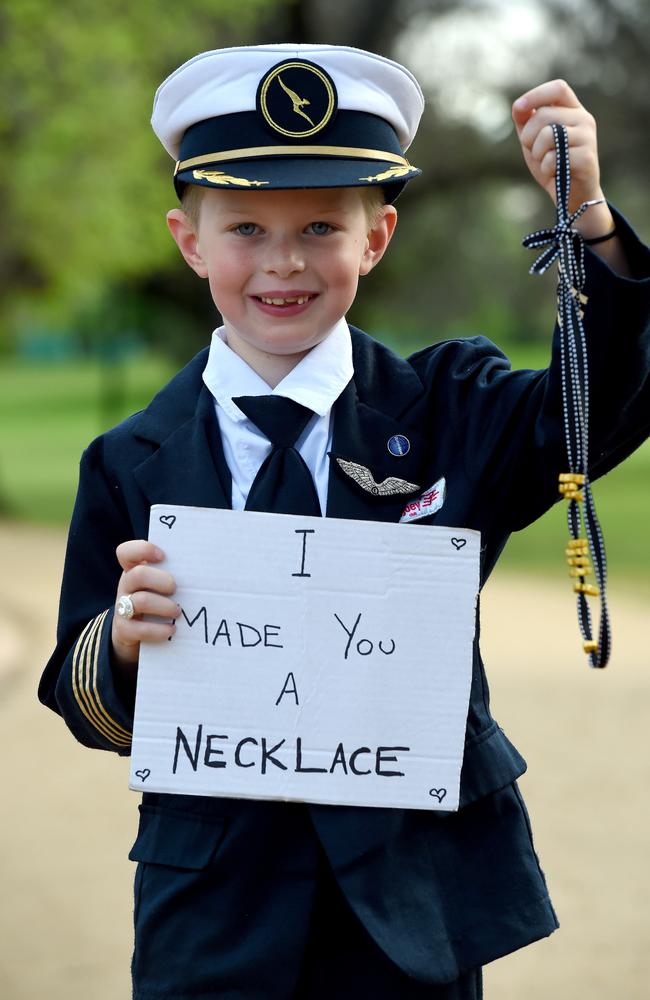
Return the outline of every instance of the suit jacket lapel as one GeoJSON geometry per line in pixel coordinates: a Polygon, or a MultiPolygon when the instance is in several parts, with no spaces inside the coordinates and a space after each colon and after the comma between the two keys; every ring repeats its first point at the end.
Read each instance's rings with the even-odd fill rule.
{"type": "Polygon", "coordinates": [[[408,500],[424,491],[429,484],[421,480],[425,454],[424,440],[412,430],[405,419],[399,419],[359,400],[356,381],[352,379],[335,405],[333,440],[330,463],[327,516],[397,522],[408,500]],[[378,485],[391,476],[416,485],[417,489],[386,496],[374,494],[357,483],[337,462],[338,458],[356,463],[369,471],[378,485]],[[410,449],[406,455],[395,457],[388,451],[388,441],[396,434],[406,435],[410,443],[410,449]]]}
{"type": "Polygon", "coordinates": [[[231,508],[231,478],[224,457],[212,396],[200,379],[205,360],[201,354],[202,363],[195,366],[194,379],[186,379],[184,384],[178,385],[175,378],[152,403],[136,426],[137,435],[160,444],[159,448],[134,470],[134,475],[150,504],[158,503],[221,508],[231,508]],[[179,424],[173,425],[173,416],[183,421],[179,424]],[[168,413],[170,401],[174,412],[168,413]]]}
{"type": "MultiPolygon", "coordinates": [[[[351,327],[355,375],[335,404],[333,436],[328,489],[327,516],[397,522],[407,501],[430,486],[423,478],[427,452],[424,440],[412,427],[414,407],[424,390],[410,365],[360,331],[351,327]],[[394,477],[418,485],[418,490],[390,496],[375,495],[363,489],[338,465],[338,457],[369,470],[377,484],[394,477]],[[394,434],[403,434],[409,439],[410,449],[406,455],[395,457],[388,451],[388,441],[394,434]]],[[[201,380],[209,352],[205,348],[162,390],[136,422],[133,433],[160,446],[133,472],[149,503],[159,503],[227,508],[231,506],[231,479],[224,457],[211,395],[201,380]]]]}

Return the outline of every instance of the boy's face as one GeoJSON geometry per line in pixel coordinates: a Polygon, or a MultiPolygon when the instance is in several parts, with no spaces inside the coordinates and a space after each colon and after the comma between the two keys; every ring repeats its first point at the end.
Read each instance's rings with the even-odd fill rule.
{"type": "Polygon", "coordinates": [[[359,276],[368,273],[383,254],[394,228],[397,213],[388,205],[372,227],[368,222],[362,192],[357,188],[263,191],[206,189],[202,198],[197,232],[178,208],[168,214],[169,227],[186,260],[200,276],[208,278],[213,300],[223,318],[230,346],[252,364],[259,355],[302,356],[322,340],[349,308],[355,297],[359,276]]]}

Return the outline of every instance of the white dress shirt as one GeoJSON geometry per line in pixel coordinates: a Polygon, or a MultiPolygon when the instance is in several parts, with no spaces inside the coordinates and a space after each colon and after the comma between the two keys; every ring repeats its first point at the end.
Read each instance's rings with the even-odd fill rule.
{"type": "Polygon", "coordinates": [[[215,408],[223,445],[224,456],[232,477],[232,508],[239,510],[244,509],[250,488],[259,469],[271,450],[271,443],[233,402],[233,396],[279,395],[290,398],[315,412],[295,445],[310,471],[314,481],[322,512],[326,513],[329,469],[329,452],[332,442],[332,407],[353,375],[352,349],[350,333],[345,319],[341,319],[327,336],[307,354],[285,378],[273,389],[242,359],[228,347],[224,327],[214,330],[203,380],[215,400],[215,408]]]}

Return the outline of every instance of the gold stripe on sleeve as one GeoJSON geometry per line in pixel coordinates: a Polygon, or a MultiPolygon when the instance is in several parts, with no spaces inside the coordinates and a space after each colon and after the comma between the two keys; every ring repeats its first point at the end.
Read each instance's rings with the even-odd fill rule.
{"type": "Polygon", "coordinates": [[[84,714],[91,723],[104,737],[112,742],[115,735],[108,728],[103,725],[101,718],[98,718],[88,694],[86,678],[86,673],[89,650],[92,649],[95,638],[102,625],[103,614],[93,620],[79,642],[76,657],[76,673],[75,678],[78,695],[77,699],[84,714]]]}
{"type": "MultiPolygon", "coordinates": [[[[91,677],[92,685],[92,692],[88,691],[94,699],[97,708],[106,721],[115,731],[118,736],[126,739],[129,744],[131,741],[132,735],[131,731],[127,730],[110,715],[103,704],[97,686],[97,671],[99,656],[101,633],[101,629],[95,640],[95,646],[92,659],[92,673],[91,677]]],[[[108,612],[105,612],[103,618],[105,619],[108,612]]],[[[102,629],[104,624],[104,620],[102,620],[102,629]]]]}
{"type": "Polygon", "coordinates": [[[80,683],[80,664],[85,654],[86,644],[98,626],[101,615],[100,617],[91,620],[83,631],[76,645],[73,656],[72,671],[72,683],[74,696],[84,716],[94,725],[90,707],[87,702],[85,691],[80,683]]]}
{"type": "Polygon", "coordinates": [[[118,746],[126,746],[130,741],[126,740],[115,730],[104,721],[92,702],[89,685],[90,669],[89,659],[93,649],[98,648],[96,644],[101,635],[101,631],[107,612],[92,620],[79,641],[73,666],[73,679],[76,686],[75,693],[79,705],[83,713],[91,724],[109,741],[118,746]]]}
{"type": "Polygon", "coordinates": [[[93,675],[98,659],[103,627],[107,612],[97,618],[97,625],[89,635],[86,641],[82,661],[82,677],[85,700],[94,718],[96,727],[101,726],[107,737],[113,742],[120,742],[123,746],[125,735],[127,746],[130,741],[130,734],[115,722],[105,710],[99,701],[99,695],[96,700],[92,685],[93,675]]]}
{"type": "Polygon", "coordinates": [[[116,722],[106,711],[97,692],[95,677],[103,627],[108,611],[104,611],[87,625],[78,641],[73,658],[72,673],[73,692],[81,711],[94,728],[107,740],[117,746],[130,746],[131,738],[129,732],[116,722]],[[91,677],[94,683],[91,688],[91,677]]]}

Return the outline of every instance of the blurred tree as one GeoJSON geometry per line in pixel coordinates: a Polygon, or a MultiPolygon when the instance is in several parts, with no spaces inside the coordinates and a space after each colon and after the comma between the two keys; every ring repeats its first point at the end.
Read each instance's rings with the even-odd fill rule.
{"type": "Polygon", "coordinates": [[[644,0],[554,0],[515,3],[507,0],[393,0],[358,0],[353,7],[339,5],[335,9],[325,0],[303,3],[302,38],[357,45],[403,61],[420,77],[428,104],[409,158],[424,171],[399,201],[398,238],[378,270],[365,279],[351,317],[361,325],[381,331],[397,331],[404,350],[444,337],[483,331],[498,341],[516,338],[547,338],[553,318],[553,275],[534,280],[526,275],[530,260],[519,244],[523,234],[553,221],[553,205],[528,176],[510,121],[481,120],[482,88],[497,92],[506,111],[515,97],[546,79],[566,78],[598,121],[603,184],[608,196],[630,215],[641,232],[650,230],[650,203],[647,196],[647,165],[650,154],[650,112],[647,68],[650,58],[650,5],[644,0]],[[464,116],[445,103],[457,80],[464,87],[463,73],[474,76],[476,107],[466,107],[464,116]],[[511,18],[513,37],[529,21],[538,21],[540,30],[508,55],[502,18],[511,18]],[[430,54],[421,50],[441,32],[451,40],[451,53],[432,45],[430,54]],[[481,56],[492,48],[503,50],[509,65],[499,66],[481,56]],[[430,63],[440,58],[439,69],[430,63]]]}
{"type": "Polygon", "coordinates": [[[99,327],[112,337],[136,323],[140,332],[179,358],[191,356],[216,321],[208,291],[180,261],[163,223],[164,212],[175,200],[170,181],[170,162],[147,127],[153,89],[171,69],[198,50],[221,45],[290,39],[357,45],[406,62],[421,76],[428,101],[422,127],[409,155],[424,171],[398,203],[401,219],[398,235],[381,267],[363,282],[350,319],[379,332],[395,330],[404,347],[480,329],[499,340],[516,336],[549,336],[553,276],[541,281],[526,277],[529,259],[519,245],[522,234],[552,219],[553,207],[528,177],[506,115],[510,100],[543,79],[566,76],[599,121],[605,189],[642,227],[650,220],[646,182],[649,149],[647,72],[650,38],[650,6],[643,0],[548,0],[544,3],[485,0],[355,0],[355,4],[332,4],[330,0],[189,0],[180,8],[149,0],[133,5],[111,0],[99,7],[91,0],[74,0],[55,8],[44,0],[5,0],[0,16],[0,189],[4,211],[0,242],[0,331],[46,317],[50,325],[82,326],[90,343],[99,327]],[[482,76],[481,56],[500,43],[506,12],[516,24],[536,16],[541,30],[502,59],[506,64],[482,76]],[[474,79],[475,105],[460,110],[448,96],[465,84],[460,70],[474,79]],[[506,111],[489,125],[490,97],[506,111]],[[426,47],[438,37],[450,38],[448,51],[426,47]]]}
{"type": "Polygon", "coordinates": [[[0,232],[0,332],[13,322],[33,322],[37,315],[51,324],[69,322],[78,310],[87,313],[105,301],[107,289],[119,295],[119,284],[169,265],[174,252],[161,218],[170,201],[169,161],[147,127],[153,94],[153,85],[197,50],[236,43],[255,32],[256,20],[275,0],[186,0],[181,6],[146,0],[131,5],[120,0],[71,0],[55,7],[47,0],[4,0],[0,13],[0,193],[4,220],[0,232]]]}

